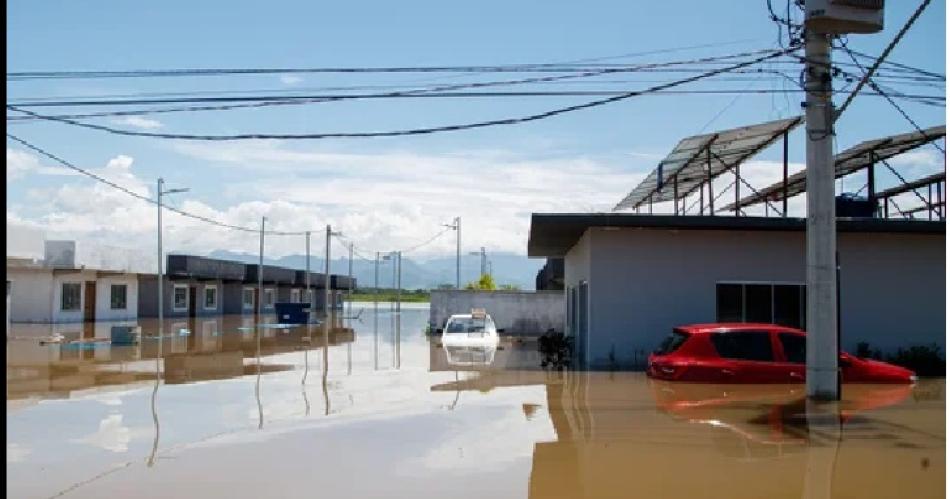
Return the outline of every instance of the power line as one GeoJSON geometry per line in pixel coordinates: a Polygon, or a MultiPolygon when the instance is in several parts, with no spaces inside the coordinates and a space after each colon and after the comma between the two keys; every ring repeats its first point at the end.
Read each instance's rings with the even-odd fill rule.
{"type": "MultiPolygon", "coordinates": [[[[929,4],[931,0],[923,0],[916,10],[872,65],[871,67],[866,70],[855,60],[855,64],[861,67],[864,76],[855,88],[852,93],[839,108],[834,117],[832,124],[842,115],[858,93],[869,80],[874,73],[909,29],[919,17],[923,11],[929,4]]],[[[844,49],[848,50],[846,44],[844,49]]]]}
{"type": "MultiPolygon", "coordinates": [[[[135,198],[157,205],[157,201],[147,196],[142,195],[92,172],[77,166],[59,157],[12,134],[7,132],[6,137],[56,162],[65,167],[125,193],[135,198]]],[[[253,233],[261,233],[260,229],[244,227],[225,223],[163,204],[163,208],[189,218],[194,219],[224,228],[253,233]]],[[[303,235],[307,232],[272,231],[263,231],[268,235],[303,235]]]]}
{"type": "Polygon", "coordinates": [[[777,51],[729,66],[708,71],[701,74],[650,87],[646,89],[627,92],[623,94],[525,116],[492,120],[465,124],[375,132],[312,133],[302,134],[270,134],[204,135],[145,132],[118,129],[102,125],[81,122],[70,119],[46,116],[10,106],[8,108],[44,119],[120,135],[170,139],[217,141],[230,140],[269,139],[304,139],[353,138],[418,135],[442,132],[466,130],[495,126],[519,124],[544,119],[571,112],[600,106],[628,99],[633,97],[664,90],[733,70],[750,66],[786,54],[794,49],[777,51]]]}

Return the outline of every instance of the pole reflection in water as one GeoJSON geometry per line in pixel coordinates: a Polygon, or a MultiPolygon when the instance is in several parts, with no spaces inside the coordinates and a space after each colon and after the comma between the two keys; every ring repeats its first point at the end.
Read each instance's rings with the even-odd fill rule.
{"type": "Polygon", "coordinates": [[[304,366],[305,366],[303,378],[301,382],[301,391],[305,404],[305,416],[309,416],[310,412],[310,406],[306,390],[306,380],[308,372],[309,366],[308,356],[309,348],[304,348],[304,355],[305,359],[304,366]]]}
{"type": "Polygon", "coordinates": [[[373,328],[374,342],[373,346],[374,364],[374,370],[378,370],[379,366],[378,365],[378,302],[374,301],[373,310],[373,328]]]}
{"type": "Polygon", "coordinates": [[[161,377],[161,363],[163,350],[162,341],[163,332],[159,328],[158,340],[158,350],[155,362],[155,381],[151,397],[151,410],[155,433],[151,452],[147,461],[147,467],[153,466],[160,435],[160,428],[156,406],[157,400],[157,394],[161,377]]]}
{"type": "Polygon", "coordinates": [[[395,348],[396,362],[395,368],[398,369],[402,366],[401,365],[401,313],[397,313],[396,318],[395,348]]]}
{"type": "Polygon", "coordinates": [[[325,318],[323,330],[324,334],[323,357],[323,366],[322,386],[325,403],[325,415],[329,415],[330,411],[330,403],[328,393],[327,379],[328,373],[328,356],[329,334],[329,324],[333,317],[331,312],[328,307],[327,317],[325,318]]]}
{"type": "Polygon", "coordinates": [[[255,390],[255,396],[257,403],[259,415],[259,422],[258,429],[263,429],[263,409],[260,396],[261,372],[261,360],[260,356],[261,350],[261,336],[263,332],[260,323],[261,317],[259,314],[258,319],[258,326],[256,329],[256,356],[257,372],[255,390]]]}
{"type": "Polygon", "coordinates": [[[842,435],[842,421],[839,401],[820,402],[806,399],[804,416],[810,443],[807,453],[802,498],[807,499],[820,499],[831,498],[835,467],[840,447],[842,435]]]}

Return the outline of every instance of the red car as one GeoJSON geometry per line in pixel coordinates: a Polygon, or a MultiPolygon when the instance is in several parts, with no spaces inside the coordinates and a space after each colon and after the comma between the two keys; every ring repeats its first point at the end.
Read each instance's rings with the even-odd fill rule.
{"type": "MultiPolygon", "coordinates": [[[[801,383],[805,381],[806,365],[805,333],[796,329],[770,324],[742,323],[720,323],[716,324],[698,324],[675,328],[648,360],[647,374],[652,378],[665,380],[716,383],[801,383]]],[[[846,383],[913,383],[916,379],[915,373],[905,368],[882,362],[860,358],[841,352],[839,362],[842,372],[842,381],[846,383]]]]}

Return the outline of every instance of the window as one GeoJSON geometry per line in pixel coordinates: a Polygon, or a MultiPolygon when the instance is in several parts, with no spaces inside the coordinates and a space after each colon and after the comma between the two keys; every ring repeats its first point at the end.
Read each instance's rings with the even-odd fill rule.
{"type": "Polygon", "coordinates": [[[683,332],[674,329],[664,340],[655,352],[657,355],[667,355],[677,350],[689,337],[689,335],[683,332]]]}
{"type": "Polygon", "coordinates": [[[206,286],[205,290],[204,309],[217,309],[217,286],[206,286]]]}
{"type": "Polygon", "coordinates": [[[785,355],[788,362],[803,364],[806,362],[806,338],[802,335],[786,333],[780,333],[779,338],[782,344],[785,355]]]}
{"type": "Polygon", "coordinates": [[[186,310],[188,306],[188,287],[183,285],[175,285],[173,291],[173,310],[186,310]]]}
{"type": "Polygon", "coordinates": [[[264,304],[265,308],[273,308],[274,300],[274,289],[264,289],[264,304]]]}
{"type": "Polygon", "coordinates": [[[242,303],[244,309],[253,309],[255,304],[255,293],[253,288],[243,288],[242,297],[242,303]]]}
{"type": "Polygon", "coordinates": [[[742,360],[765,361],[773,361],[770,335],[766,332],[746,332],[718,333],[711,335],[712,342],[719,356],[723,358],[742,360]]]}
{"type": "Polygon", "coordinates": [[[61,310],[66,311],[72,311],[79,310],[81,305],[81,283],[62,283],[61,310]]]}
{"type": "Polygon", "coordinates": [[[290,301],[295,303],[299,303],[300,301],[300,290],[298,289],[294,289],[292,290],[291,291],[291,295],[290,301]]]}
{"type": "Polygon", "coordinates": [[[743,304],[742,297],[743,285],[739,284],[717,284],[717,322],[742,322],[743,316],[743,304]]]}
{"type": "Polygon", "coordinates": [[[790,327],[804,328],[805,286],[800,284],[742,283],[716,283],[716,322],[751,322],[772,323],[790,327]]]}
{"type": "Polygon", "coordinates": [[[123,310],[127,308],[127,285],[123,284],[112,284],[110,292],[110,299],[111,309],[116,310],[123,310]]]}

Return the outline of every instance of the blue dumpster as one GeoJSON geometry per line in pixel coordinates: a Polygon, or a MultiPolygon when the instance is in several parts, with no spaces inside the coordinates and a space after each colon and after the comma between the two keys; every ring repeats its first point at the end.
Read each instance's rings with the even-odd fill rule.
{"type": "Polygon", "coordinates": [[[141,335],[141,327],[137,326],[113,326],[111,329],[111,343],[115,345],[134,345],[139,343],[139,339],[141,335]]]}
{"type": "Polygon", "coordinates": [[[278,322],[284,324],[304,324],[308,323],[310,311],[310,305],[306,303],[283,302],[285,303],[275,303],[275,308],[278,322]]]}

